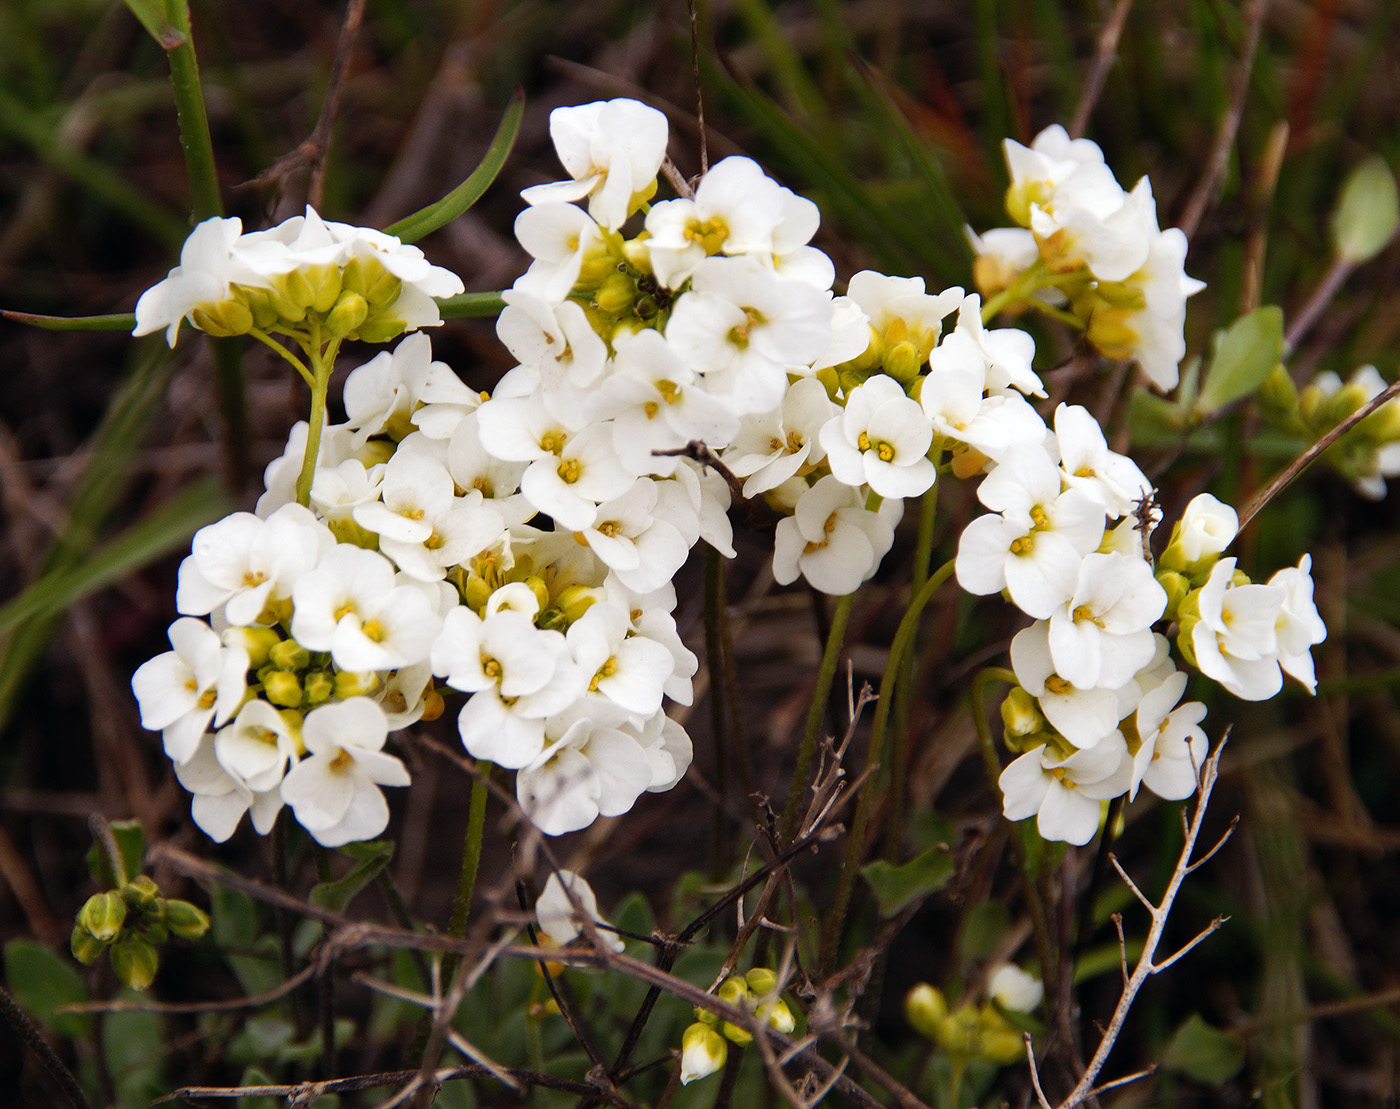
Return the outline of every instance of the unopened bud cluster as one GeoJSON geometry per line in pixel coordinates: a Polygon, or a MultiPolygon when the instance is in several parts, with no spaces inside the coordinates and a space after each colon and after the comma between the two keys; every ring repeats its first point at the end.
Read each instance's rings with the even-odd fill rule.
{"type": "MultiPolygon", "coordinates": [[[[729,1021],[722,1021],[716,1014],[697,1006],[695,1013],[697,1020],[684,1031],[682,1043],[681,1082],[686,1084],[714,1073],[724,1066],[730,1042],[742,1046],[752,1042],[754,1036],[747,1029],[729,1021]]],[[[779,996],[777,976],[771,969],[755,967],[742,976],[733,976],[725,980],[716,992],[717,998],[730,1006],[751,1012],[757,1020],[786,1035],[795,1029],[794,1017],[786,1002],[779,996]]]]}
{"type": "Polygon", "coordinates": [[[969,999],[951,1008],[943,993],[927,983],[917,984],[905,998],[905,1015],[911,1026],[949,1055],[966,1060],[979,1060],[996,1065],[1006,1065],[1024,1058],[1025,1049],[1021,1030],[1008,1020],[1007,1014],[1029,1014],[1039,1004],[1043,994],[1043,985],[1040,981],[1011,964],[1002,964],[989,979],[986,999],[979,1001],[969,999]]]}
{"type": "Polygon", "coordinates": [[[105,950],[117,979],[130,988],[144,991],[153,981],[159,965],[158,946],[172,936],[188,940],[200,939],[210,928],[209,916],[187,901],[162,897],[158,886],[149,876],[140,875],[117,888],[95,894],[87,900],[77,916],[70,942],[71,952],[83,965],[92,965],[105,950]]]}

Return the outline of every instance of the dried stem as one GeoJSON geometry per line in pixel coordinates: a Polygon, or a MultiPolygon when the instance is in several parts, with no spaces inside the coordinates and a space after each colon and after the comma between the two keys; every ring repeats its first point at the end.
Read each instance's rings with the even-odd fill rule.
{"type": "Polygon", "coordinates": [[[1088,120],[1101,94],[1108,73],[1116,59],[1118,42],[1132,4],[1132,0],[1118,0],[1099,37],[1093,64],[1085,80],[1080,100],[1073,118],[1069,132],[1071,138],[1080,138],[1087,128],[1088,120]]]}
{"type": "MultiPolygon", "coordinates": [[[[1168,968],[1220,927],[1227,918],[1218,917],[1183,947],[1160,961],[1156,960],[1156,952],[1183,880],[1192,871],[1192,858],[1218,774],[1220,756],[1229,734],[1220,742],[1202,767],[1195,810],[1186,831],[1185,841],[1170,879],[1160,901],[1154,904],[1140,890],[1110,854],[1110,861],[1128,886],[1149,911],[1152,922],[1137,964],[1128,979],[1095,1053],[1075,1088],[1059,1105],[1057,1109],[1070,1109],[1090,1099],[1096,1092],[1095,1082],[1120,1034],[1125,1020],[1138,993],[1148,979],[1168,968]]],[[[1026,1036],[1027,1048],[1033,1083],[1043,1109],[1051,1109],[1041,1087],[1029,1036],[1026,1036]]]]}

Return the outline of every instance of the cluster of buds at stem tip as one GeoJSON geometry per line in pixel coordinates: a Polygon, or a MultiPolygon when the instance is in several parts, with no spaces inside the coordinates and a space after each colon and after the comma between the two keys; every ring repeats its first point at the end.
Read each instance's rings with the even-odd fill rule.
{"type": "Polygon", "coordinates": [[[988,998],[979,1003],[968,999],[951,1010],[941,991],[926,983],[917,984],[905,998],[906,1018],[914,1029],[950,1055],[967,1061],[976,1059],[996,1065],[1007,1065],[1020,1059],[1024,1052],[1022,1026],[1029,1022],[1028,1014],[1038,1005],[1043,995],[1043,985],[1039,980],[1010,964],[1002,964],[988,980],[988,998]]]}
{"type": "Polygon", "coordinates": [[[135,990],[145,990],[153,981],[159,962],[157,946],[171,936],[196,941],[209,930],[210,918],[188,901],[161,897],[159,886],[148,876],[140,875],[117,888],[98,893],[89,898],[77,916],[70,943],[73,956],[85,965],[91,965],[107,950],[114,973],[123,984],[135,990]]]}
{"type": "MultiPolygon", "coordinates": [[[[687,1028],[682,1039],[681,1082],[686,1084],[714,1073],[724,1066],[728,1053],[728,1041],[743,1046],[752,1042],[753,1036],[749,1031],[708,1011],[697,1007],[695,1011],[697,1021],[687,1028]]],[[[734,976],[725,980],[716,993],[718,999],[734,1007],[746,1010],[777,1031],[788,1035],[796,1026],[792,1011],[778,994],[777,976],[771,969],[755,967],[742,976],[734,976]]]]}

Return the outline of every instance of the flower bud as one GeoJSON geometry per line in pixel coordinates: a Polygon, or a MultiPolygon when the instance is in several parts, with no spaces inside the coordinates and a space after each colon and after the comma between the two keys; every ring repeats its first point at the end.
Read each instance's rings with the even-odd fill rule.
{"type": "Polygon", "coordinates": [[[1085,334],[1087,339],[1106,357],[1123,360],[1133,357],[1140,338],[1129,322],[1134,313],[1124,309],[1112,309],[1098,308],[1091,316],[1085,334]]]}
{"type": "Polygon", "coordinates": [[[906,340],[892,346],[884,358],[883,367],[885,373],[906,387],[917,378],[922,363],[917,346],[912,342],[906,340]]]}
{"type": "Polygon", "coordinates": [[[1163,570],[1156,575],[1156,579],[1165,591],[1168,599],[1166,608],[1163,615],[1168,620],[1175,620],[1181,603],[1190,592],[1190,581],[1183,574],[1169,570],[1163,570]]]}
{"type": "Polygon", "coordinates": [[[599,591],[590,587],[579,585],[572,585],[563,590],[558,598],[557,605],[569,625],[582,617],[598,598],[599,591]]]}
{"type": "Polygon", "coordinates": [[[129,907],[148,911],[153,910],[160,897],[160,888],[148,875],[138,875],[123,886],[120,893],[129,907]]]}
{"type": "Polygon", "coordinates": [[[171,899],[166,901],[165,922],[171,933],[178,938],[188,940],[197,940],[206,934],[211,925],[210,918],[200,909],[187,901],[171,899]]]}
{"type": "Polygon", "coordinates": [[[987,991],[990,998],[1007,1010],[1028,1013],[1037,1007],[1044,996],[1044,987],[1041,981],[1013,964],[1003,963],[996,967],[989,977],[987,991]]]}
{"type": "Polygon", "coordinates": [[[356,332],[369,316],[370,307],[367,301],[360,295],[352,292],[341,293],[326,317],[325,326],[330,335],[336,338],[343,338],[356,332]]]}
{"type": "Polygon", "coordinates": [[[606,278],[598,289],[593,299],[599,310],[610,316],[617,316],[631,310],[635,302],[637,293],[635,282],[625,273],[615,272],[606,278]]]}
{"type": "Polygon", "coordinates": [[[335,684],[333,676],[329,672],[322,670],[316,670],[305,674],[303,681],[303,690],[305,702],[311,705],[320,704],[332,696],[335,690],[335,684]]]}
{"type": "Polygon", "coordinates": [[[128,932],[110,947],[109,956],[114,973],[122,983],[133,990],[142,991],[149,987],[155,976],[159,963],[158,952],[151,942],[141,935],[128,932]]]}
{"type": "Polygon", "coordinates": [[[226,647],[241,647],[248,653],[250,669],[257,670],[267,663],[271,649],[282,641],[277,631],[269,627],[230,627],[223,632],[222,640],[226,647]]]}
{"type": "Polygon", "coordinates": [[[926,983],[919,983],[906,995],[904,1007],[906,1018],[916,1031],[930,1040],[938,1040],[940,1024],[948,1015],[947,1005],[942,992],[926,983]]]}
{"type": "Polygon", "coordinates": [[[191,312],[191,319],[200,329],[215,337],[228,337],[246,334],[254,325],[254,320],[251,310],[240,300],[232,298],[215,304],[200,305],[191,312]]]}
{"type": "Polygon", "coordinates": [[[342,699],[346,699],[356,696],[366,695],[375,689],[379,683],[378,675],[372,671],[358,673],[346,671],[335,674],[335,684],[337,696],[342,699]]]}
{"type": "Polygon", "coordinates": [[[777,976],[771,969],[762,967],[754,967],[745,974],[744,980],[749,993],[756,996],[763,996],[774,992],[777,985],[777,976]]]}
{"type": "Polygon", "coordinates": [[[1160,561],[1161,568],[1197,575],[1206,571],[1234,539],[1238,531],[1238,516],[1234,509],[1209,494],[1200,494],[1189,503],[1180,520],[1174,528],[1170,542],[1160,561]]]}
{"type": "Polygon", "coordinates": [[[423,711],[420,719],[425,722],[430,722],[439,718],[445,710],[445,701],[441,693],[435,689],[427,689],[422,696],[423,711]]]}
{"type": "Polygon", "coordinates": [[[1023,688],[1017,686],[1010,690],[1002,702],[1000,710],[1008,742],[1035,734],[1044,730],[1047,725],[1034,697],[1023,688]]]}
{"type": "Polygon", "coordinates": [[[760,1006],[757,1011],[758,1017],[766,1022],[770,1027],[783,1034],[789,1034],[795,1029],[796,1023],[792,1013],[786,1002],[782,998],[778,998],[773,1001],[760,1006]]]}
{"type": "Polygon", "coordinates": [[[405,328],[405,321],[397,316],[387,313],[372,315],[359,325],[356,331],[356,336],[359,341],[374,344],[385,343],[402,334],[405,328]]]}
{"type": "Polygon", "coordinates": [[[119,892],[112,890],[92,895],[85,903],[78,916],[78,925],[97,940],[104,943],[113,941],[120,933],[127,914],[127,905],[119,892]]]}
{"type": "Polygon", "coordinates": [[[92,965],[106,947],[106,944],[89,933],[80,923],[75,923],[70,939],[70,950],[76,960],[85,966],[92,965]]]}
{"type": "Polygon", "coordinates": [[[310,656],[308,651],[295,640],[288,639],[279,641],[268,652],[268,659],[278,669],[284,671],[297,671],[303,669],[308,665],[310,656]]]}
{"type": "Polygon", "coordinates": [[[1261,386],[1258,395],[1261,406],[1265,411],[1277,415],[1290,415],[1297,412],[1299,405],[1299,393],[1286,368],[1281,363],[1275,365],[1261,386]]]}
{"type": "Polygon", "coordinates": [[[280,670],[273,670],[264,677],[264,696],[271,703],[280,707],[293,708],[299,706],[304,698],[302,688],[296,676],[292,673],[280,670]]]}
{"type": "Polygon", "coordinates": [[[698,1022],[689,1026],[683,1034],[680,1081],[684,1085],[715,1073],[723,1067],[727,1059],[728,1047],[724,1039],[706,1024],[698,1022]]]}

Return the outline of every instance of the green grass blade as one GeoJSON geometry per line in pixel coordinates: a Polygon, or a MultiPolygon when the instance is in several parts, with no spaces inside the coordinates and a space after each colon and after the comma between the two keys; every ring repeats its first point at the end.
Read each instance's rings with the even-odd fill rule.
{"type": "Polygon", "coordinates": [[[496,178],[510,153],[519,131],[524,109],[524,91],[517,89],[480,164],[463,182],[438,201],[384,229],[386,233],[396,236],[405,243],[412,243],[456,218],[471,207],[485,192],[496,178]]]}
{"type": "Polygon", "coordinates": [[[136,326],[134,313],[123,313],[78,317],[68,317],[36,314],[13,310],[0,310],[0,316],[18,323],[46,330],[60,331],[130,331],[136,326]]]}
{"type": "Polygon", "coordinates": [[[231,507],[215,480],[207,478],[200,480],[93,552],[91,556],[73,567],[50,572],[0,608],[0,632],[6,632],[21,622],[50,616],[181,547],[196,530],[231,511],[231,507]]]}

